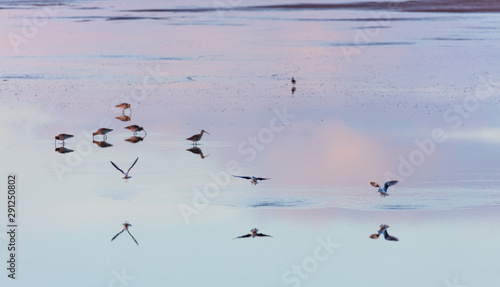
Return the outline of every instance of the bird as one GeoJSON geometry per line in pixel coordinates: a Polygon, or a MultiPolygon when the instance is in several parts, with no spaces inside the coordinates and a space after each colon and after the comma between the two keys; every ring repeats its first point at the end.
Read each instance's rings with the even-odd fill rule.
{"type": "Polygon", "coordinates": [[[295,93],[296,89],[296,88],[294,85],[291,89],[292,95],[295,93]]]}
{"type": "Polygon", "coordinates": [[[144,131],[145,135],[146,134],[148,133],[144,130],[144,128],[137,125],[132,125],[125,127],[125,129],[129,129],[128,130],[133,132],[135,136],[139,131],[144,131]]]}
{"type": "Polygon", "coordinates": [[[193,144],[197,144],[198,141],[201,140],[203,133],[206,133],[210,135],[209,133],[204,130],[200,130],[202,131],[198,134],[196,134],[188,138],[185,139],[193,142],[193,144]]]}
{"type": "Polygon", "coordinates": [[[260,230],[256,228],[253,228],[250,232],[252,233],[248,234],[233,238],[234,239],[245,238],[249,238],[249,237],[253,238],[258,237],[272,237],[272,236],[261,233],[256,233],[260,230]]]}
{"type": "Polygon", "coordinates": [[[114,236],[111,240],[112,241],[119,235],[124,231],[126,230],[135,242],[138,246],[139,245],[137,241],[133,236],[128,229],[132,225],[127,222],[123,223],[124,226],[122,230],[114,236]]]}
{"type": "Polygon", "coordinates": [[[130,121],[132,119],[128,116],[123,114],[121,116],[115,117],[116,119],[126,122],[126,121],[130,121]]]}
{"type": "Polygon", "coordinates": [[[121,103],[121,104],[114,106],[121,109],[122,109],[122,114],[123,114],[125,109],[130,109],[131,112],[131,105],[128,103],[121,103]]]}
{"type": "Polygon", "coordinates": [[[389,228],[389,226],[385,224],[381,224],[383,225],[380,225],[380,229],[379,229],[377,234],[374,234],[370,235],[370,238],[374,239],[378,239],[381,234],[383,234],[385,239],[391,241],[398,241],[398,239],[396,237],[388,235],[387,228],[389,228]]]}
{"type": "Polygon", "coordinates": [[[250,181],[253,185],[257,185],[258,183],[258,181],[267,180],[271,178],[264,178],[252,176],[251,177],[249,176],[239,176],[233,175],[233,177],[237,177],[247,179],[251,180],[250,181]]]}
{"type": "Polygon", "coordinates": [[[107,138],[106,134],[114,130],[112,129],[105,128],[101,128],[99,129],[95,132],[93,134],[93,138],[97,135],[103,135],[104,140],[104,142],[107,138]]]}
{"type": "Polygon", "coordinates": [[[380,196],[383,197],[390,195],[387,192],[389,187],[399,182],[396,180],[392,180],[394,181],[389,181],[384,184],[384,187],[381,187],[378,183],[374,182],[370,182],[370,184],[374,187],[378,188],[378,192],[382,195],[380,196]]]}
{"type": "MultiPolygon", "coordinates": [[[[55,135],[55,140],[61,140],[64,147],[65,141],[66,139],[74,137],[72,136],[74,135],[66,134],[62,133],[64,134],[60,134],[56,136],[55,135]]],[[[56,144],[56,141],[55,142],[56,144]]]]}
{"type": "Polygon", "coordinates": [[[105,148],[113,146],[113,145],[109,143],[104,140],[105,141],[97,141],[93,140],[93,143],[102,148],[105,148]]]}
{"type": "Polygon", "coordinates": [[[64,147],[59,147],[55,148],[55,151],[60,153],[63,154],[73,152],[73,150],[72,149],[68,149],[64,147]]]}
{"type": "Polygon", "coordinates": [[[113,166],[121,172],[124,176],[125,181],[129,181],[127,180],[131,178],[132,177],[128,175],[129,172],[133,167],[136,163],[138,161],[139,157],[138,157],[130,167],[127,171],[127,173],[123,172],[123,170],[122,170],[115,164],[111,161],[110,161],[113,166]]]}
{"type": "Polygon", "coordinates": [[[199,148],[195,146],[195,147],[190,148],[185,151],[190,151],[190,152],[195,154],[199,154],[202,159],[204,159],[204,158],[209,156],[211,154],[209,154],[205,156],[200,148],[199,148]]]}
{"type": "Polygon", "coordinates": [[[296,81],[293,76],[291,82],[294,86],[296,83],[296,81]]]}

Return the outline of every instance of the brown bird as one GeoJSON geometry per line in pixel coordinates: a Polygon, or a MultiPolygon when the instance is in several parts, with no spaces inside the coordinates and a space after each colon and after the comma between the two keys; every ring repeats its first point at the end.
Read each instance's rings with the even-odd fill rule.
{"type": "Polygon", "coordinates": [[[141,127],[137,125],[131,125],[126,127],[125,128],[125,129],[129,129],[128,130],[133,132],[135,136],[139,131],[144,131],[145,134],[147,134],[143,127],[141,127]]]}
{"type": "Polygon", "coordinates": [[[93,134],[93,139],[94,137],[94,136],[99,135],[103,135],[104,142],[107,138],[106,134],[114,130],[112,129],[105,128],[101,128],[99,129],[95,132],[93,134]]]}
{"type": "Polygon", "coordinates": [[[130,109],[131,112],[131,105],[128,103],[121,103],[121,104],[114,106],[121,109],[122,109],[122,112],[123,114],[125,109],[130,109]]]}
{"type": "Polygon", "coordinates": [[[194,143],[192,144],[197,144],[198,141],[201,140],[203,133],[206,133],[210,135],[209,133],[203,130],[200,130],[202,131],[198,134],[196,134],[186,139],[187,140],[191,141],[194,143]]]}
{"type": "MultiPolygon", "coordinates": [[[[61,140],[63,145],[65,144],[65,140],[69,138],[73,137],[73,135],[67,134],[66,134],[62,133],[64,134],[60,134],[56,136],[55,135],[55,140],[61,140]]],[[[55,142],[56,144],[56,141],[55,142]]]]}
{"type": "Polygon", "coordinates": [[[296,81],[293,76],[291,82],[294,86],[296,83],[296,81]]]}

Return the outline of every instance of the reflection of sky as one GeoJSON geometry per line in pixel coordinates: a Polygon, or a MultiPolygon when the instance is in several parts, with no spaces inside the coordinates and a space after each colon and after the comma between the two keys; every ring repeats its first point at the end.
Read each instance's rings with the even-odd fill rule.
{"type": "MultiPolygon", "coordinates": [[[[385,21],[377,36],[348,62],[342,53],[356,34],[375,24],[361,19],[373,17],[370,11],[331,10],[267,11],[263,12],[227,11],[221,21],[216,13],[142,13],[140,17],[164,17],[168,19],[107,21],[109,17],[138,16],[125,9],[163,7],[163,2],[150,1],[141,6],[134,2],[76,2],[66,7],[15,54],[7,41],[0,41],[0,80],[3,175],[13,171],[19,173],[20,277],[17,286],[72,284],[76,286],[105,285],[113,278],[113,270],[135,276],[129,286],[257,285],[281,286],[283,273],[313,254],[319,238],[330,238],[341,246],[301,285],[322,286],[330,283],[345,286],[445,286],[444,280],[457,278],[465,286],[488,286],[499,279],[494,269],[498,248],[495,243],[499,199],[495,189],[498,184],[498,102],[500,71],[494,60],[498,39],[498,16],[485,14],[460,14],[392,13],[393,21],[385,21]],[[429,139],[434,128],[442,128],[449,137],[402,182],[390,189],[391,196],[382,200],[368,184],[371,180],[383,182],[387,171],[397,174],[401,161],[418,148],[414,141],[429,139]],[[195,193],[214,181],[210,173],[224,173],[229,161],[235,161],[243,174],[273,178],[253,187],[248,181],[231,177],[228,185],[187,225],[178,209],[179,204],[191,204],[195,193]],[[276,111],[286,110],[294,117],[250,160],[249,137],[257,137],[276,119],[276,111]],[[462,105],[464,99],[489,86],[492,94],[467,116],[446,118],[447,110],[462,105]],[[91,143],[89,134],[103,126],[115,129],[107,138],[113,147],[102,149],[91,143]],[[65,146],[76,151],[65,155],[54,152],[52,137],[62,132],[75,134],[65,146]],[[203,136],[200,146],[207,158],[185,151],[192,146],[184,139],[204,128],[211,134],[203,136]],[[368,239],[383,222],[391,226],[389,232],[400,239],[399,243],[368,239]],[[132,124],[142,125],[149,132],[144,141],[134,144],[124,141],[133,134],[123,128],[132,124]],[[112,106],[124,101],[133,102],[131,122],[116,121],[122,111],[112,106]],[[108,240],[120,230],[124,219],[132,223],[131,231],[139,242],[139,247],[124,233],[111,244],[108,240]],[[255,227],[274,238],[231,240],[255,227]],[[139,156],[128,184],[110,164],[110,159],[124,170],[139,156]],[[60,181],[53,167],[67,167],[60,181]],[[290,78],[297,78],[297,91],[292,96],[290,78]],[[386,272],[376,266],[385,261],[386,272]],[[99,7],[103,9],[76,9],[80,7],[99,7]],[[485,85],[481,79],[492,79],[485,85]]],[[[19,33],[35,9],[0,9],[1,33],[19,33]]],[[[3,240],[0,257],[7,257],[3,240]]]]}

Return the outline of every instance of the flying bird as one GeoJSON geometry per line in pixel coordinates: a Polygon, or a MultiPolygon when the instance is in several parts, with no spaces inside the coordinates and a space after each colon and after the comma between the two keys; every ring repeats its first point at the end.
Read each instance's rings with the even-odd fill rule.
{"type": "Polygon", "coordinates": [[[250,180],[250,181],[253,185],[257,185],[258,183],[258,181],[267,180],[271,178],[264,178],[252,176],[251,177],[249,176],[239,176],[233,175],[233,177],[237,177],[246,179],[250,180]]]}
{"type": "Polygon", "coordinates": [[[389,241],[398,241],[398,239],[396,237],[388,235],[387,229],[389,226],[384,224],[380,225],[380,226],[380,230],[379,228],[378,233],[370,235],[370,238],[374,239],[378,239],[381,234],[383,234],[385,239],[389,241]]]}
{"type": "Polygon", "coordinates": [[[198,141],[201,140],[203,133],[206,133],[210,135],[209,133],[203,130],[200,130],[202,131],[198,134],[196,134],[186,139],[187,140],[191,141],[194,143],[192,144],[197,144],[198,141]]]}
{"type": "Polygon", "coordinates": [[[127,222],[123,223],[124,226],[122,230],[114,236],[111,240],[112,241],[119,235],[124,231],[126,230],[135,242],[138,246],[139,245],[135,238],[133,236],[128,229],[132,225],[127,222]]]}
{"type": "Polygon", "coordinates": [[[61,140],[63,145],[65,144],[65,140],[69,138],[72,138],[73,136],[74,135],[66,134],[62,133],[64,134],[60,134],[56,136],[55,137],[55,142],[56,144],[56,140],[61,140]]]}
{"type": "Polygon", "coordinates": [[[390,195],[387,192],[389,187],[399,182],[396,180],[392,180],[394,181],[389,181],[384,184],[384,187],[381,187],[378,183],[374,182],[370,182],[370,184],[374,187],[378,188],[378,192],[382,195],[380,196],[383,197],[390,195]]]}
{"type": "Polygon", "coordinates": [[[147,136],[147,132],[144,129],[144,128],[137,125],[132,125],[125,127],[125,129],[129,129],[128,130],[133,132],[135,136],[139,131],[144,131],[144,132],[147,136]]]}
{"type": "Polygon", "coordinates": [[[131,178],[132,177],[128,175],[129,172],[133,167],[136,163],[138,161],[139,157],[138,157],[130,167],[127,172],[128,173],[122,172],[124,171],[120,169],[116,164],[111,161],[110,161],[113,166],[121,172],[124,176],[125,181],[129,181],[127,180],[131,178]]]}
{"type": "Polygon", "coordinates": [[[249,238],[249,237],[253,238],[258,237],[272,237],[272,236],[261,233],[257,233],[258,231],[258,229],[257,228],[253,228],[250,232],[252,233],[248,234],[233,238],[234,239],[245,238],[249,238]]]}
{"type": "Polygon", "coordinates": [[[114,130],[112,129],[105,128],[101,128],[99,129],[95,132],[93,134],[93,138],[97,135],[103,135],[104,142],[107,138],[106,134],[114,130]]]}

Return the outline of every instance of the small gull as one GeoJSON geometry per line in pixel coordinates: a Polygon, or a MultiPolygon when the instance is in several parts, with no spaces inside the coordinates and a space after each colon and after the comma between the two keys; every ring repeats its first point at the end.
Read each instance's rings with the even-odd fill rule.
{"type": "Polygon", "coordinates": [[[387,192],[389,187],[399,182],[396,180],[392,180],[394,181],[389,181],[384,184],[384,187],[381,187],[378,183],[374,182],[370,182],[370,184],[374,187],[378,188],[378,192],[382,195],[380,196],[383,197],[390,195],[387,192]]]}
{"type": "Polygon", "coordinates": [[[267,180],[271,178],[264,178],[252,176],[239,176],[233,175],[233,177],[237,177],[246,179],[250,180],[250,181],[253,185],[257,185],[258,183],[258,181],[267,180]]]}
{"type": "Polygon", "coordinates": [[[124,175],[124,177],[123,177],[125,180],[126,181],[132,177],[128,175],[129,172],[133,167],[136,163],[138,161],[139,157],[138,157],[130,167],[127,171],[127,173],[123,172],[123,170],[122,170],[115,164],[111,161],[110,161],[112,165],[124,175]]]}

